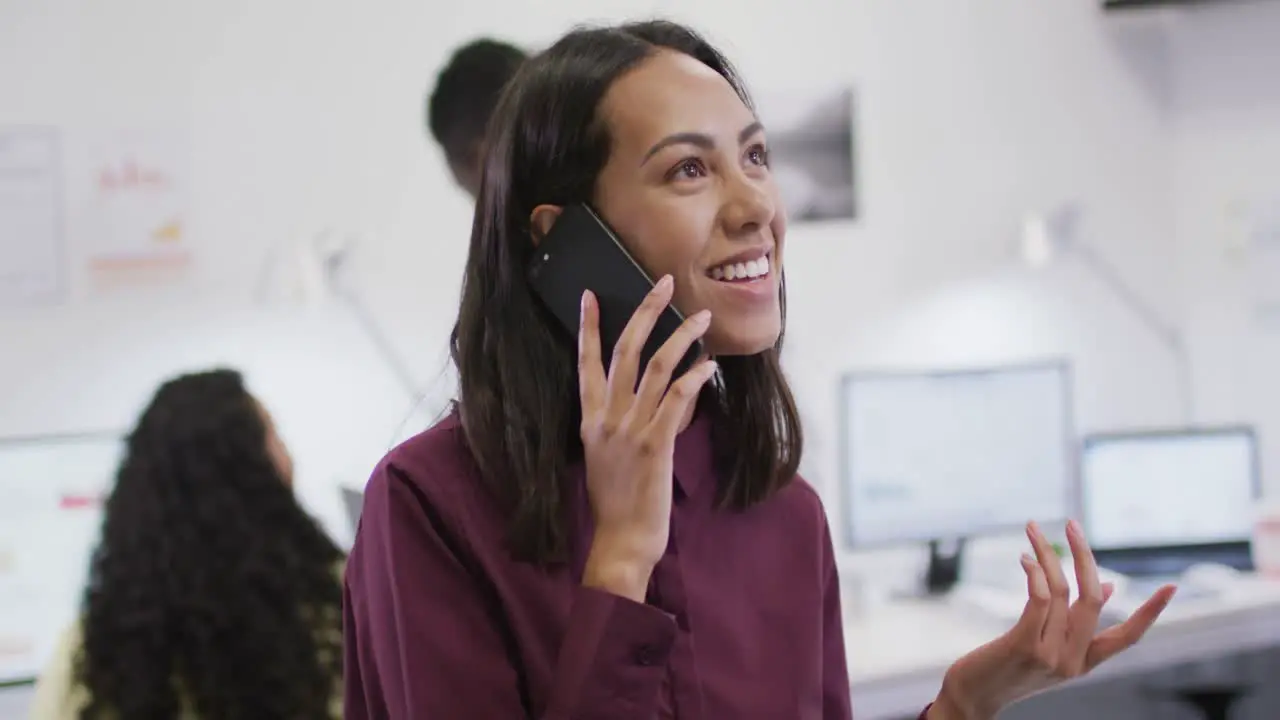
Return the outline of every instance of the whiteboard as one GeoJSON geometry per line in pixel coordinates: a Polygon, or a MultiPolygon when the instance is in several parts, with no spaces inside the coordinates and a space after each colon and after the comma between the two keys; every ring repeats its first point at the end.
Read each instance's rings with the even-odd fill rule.
{"type": "Polygon", "coordinates": [[[121,438],[113,433],[9,440],[0,439],[0,683],[35,679],[48,659],[60,634],[77,615],[91,555],[100,531],[103,503],[124,450],[121,438]]]}
{"type": "Polygon", "coordinates": [[[942,372],[903,372],[846,375],[841,384],[841,475],[848,544],[855,547],[955,538],[1018,527],[1028,521],[1055,522],[1069,517],[1074,493],[1074,432],[1071,421],[1069,367],[1062,361],[1029,365],[942,372]]]}

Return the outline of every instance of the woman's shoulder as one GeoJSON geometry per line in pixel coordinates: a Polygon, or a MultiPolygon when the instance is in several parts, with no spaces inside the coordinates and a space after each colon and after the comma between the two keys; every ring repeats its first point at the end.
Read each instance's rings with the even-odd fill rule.
{"type": "Polygon", "coordinates": [[[32,720],[59,720],[78,717],[79,711],[87,702],[86,690],[75,681],[75,661],[83,643],[83,622],[78,617],[61,631],[37,680],[28,716],[32,720]]]}
{"type": "Polygon", "coordinates": [[[403,442],[385,455],[374,470],[365,491],[365,507],[378,506],[377,502],[370,502],[374,497],[411,496],[419,503],[431,506],[434,512],[447,516],[457,514],[472,515],[482,507],[491,505],[494,501],[483,484],[481,474],[467,443],[459,417],[456,410],[429,428],[403,442]]]}
{"type": "Polygon", "coordinates": [[[780,489],[772,500],[775,504],[779,505],[784,512],[797,518],[812,521],[826,522],[825,508],[822,497],[815,487],[798,473],[792,480],[780,489]]]}
{"type": "Polygon", "coordinates": [[[478,470],[466,441],[458,411],[455,409],[427,429],[397,445],[384,456],[375,472],[375,476],[389,474],[412,479],[415,483],[428,482],[448,484],[453,481],[478,475],[478,470]]]}
{"type": "Polygon", "coordinates": [[[803,477],[798,474],[791,480],[762,502],[752,514],[762,526],[794,538],[822,538],[829,535],[830,527],[824,501],[818,490],[803,477]]]}

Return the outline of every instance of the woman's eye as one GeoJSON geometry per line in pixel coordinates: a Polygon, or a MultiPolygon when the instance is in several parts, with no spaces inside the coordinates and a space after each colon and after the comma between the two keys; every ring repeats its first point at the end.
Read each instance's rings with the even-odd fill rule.
{"type": "Polygon", "coordinates": [[[697,159],[691,158],[683,161],[676,166],[673,177],[677,179],[694,179],[702,177],[706,174],[704,165],[697,159]]]}
{"type": "Polygon", "coordinates": [[[753,164],[767,167],[769,164],[769,152],[764,146],[755,146],[748,151],[748,159],[753,164]]]}

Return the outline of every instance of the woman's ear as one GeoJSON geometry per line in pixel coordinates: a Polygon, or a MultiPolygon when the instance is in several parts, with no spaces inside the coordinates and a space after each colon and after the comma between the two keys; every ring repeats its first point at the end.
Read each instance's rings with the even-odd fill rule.
{"type": "Polygon", "coordinates": [[[530,216],[530,224],[533,243],[536,247],[549,232],[563,210],[561,206],[543,204],[535,207],[530,216]]]}

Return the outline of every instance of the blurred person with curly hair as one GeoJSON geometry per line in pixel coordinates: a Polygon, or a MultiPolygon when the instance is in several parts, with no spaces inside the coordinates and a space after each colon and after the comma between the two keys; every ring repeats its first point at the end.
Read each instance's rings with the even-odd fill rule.
{"type": "Polygon", "coordinates": [[[237,371],[215,370],[176,377],[160,386],[129,437],[105,510],[99,543],[93,555],[80,620],[65,633],[37,687],[32,720],[111,718],[251,718],[257,720],[341,717],[341,551],[297,502],[292,491],[292,462],[264,407],[249,393],[237,371]]]}

